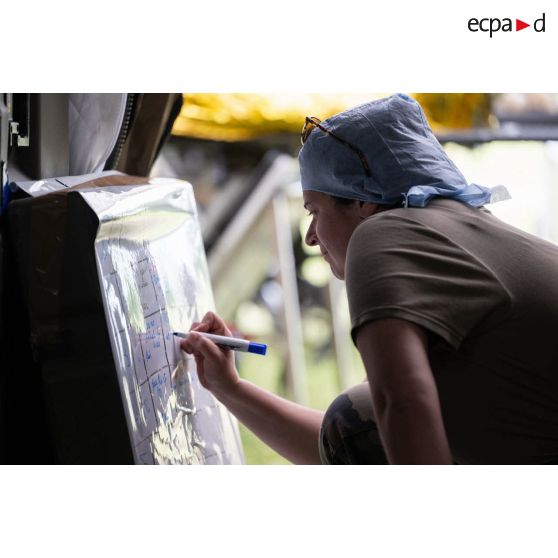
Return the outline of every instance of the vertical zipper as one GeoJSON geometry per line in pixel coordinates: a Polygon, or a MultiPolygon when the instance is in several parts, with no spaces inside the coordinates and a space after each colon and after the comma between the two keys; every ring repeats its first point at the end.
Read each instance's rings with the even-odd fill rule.
{"type": "Polygon", "coordinates": [[[118,165],[129,130],[135,101],[137,94],[129,93],[127,96],[125,109],[122,124],[116,144],[105,165],[104,170],[114,170],[118,165]]]}

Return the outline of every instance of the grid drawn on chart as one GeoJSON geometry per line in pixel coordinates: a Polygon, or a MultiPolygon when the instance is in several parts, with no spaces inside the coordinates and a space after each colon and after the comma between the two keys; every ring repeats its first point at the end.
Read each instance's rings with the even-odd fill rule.
{"type": "MultiPolygon", "coordinates": [[[[160,333],[161,346],[157,347],[164,356],[164,361],[160,367],[150,370],[147,363],[145,343],[140,339],[136,346],[129,349],[134,352],[139,350],[147,378],[141,381],[138,375],[137,364],[132,356],[131,366],[137,384],[131,387],[131,401],[140,393],[139,402],[136,398],[137,415],[133,418],[139,423],[142,409],[155,413],[155,423],[139,432],[133,432],[135,450],[139,461],[143,463],[154,463],[153,449],[149,443],[151,437],[157,429],[169,423],[172,417],[165,417],[165,421],[154,411],[158,406],[160,411],[163,405],[157,405],[153,390],[161,387],[161,382],[151,385],[151,380],[161,374],[166,372],[168,380],[162,399],[169,409],[168,401],[174,390],[168,351],[173,349],[167,315],[164,320],[167,310],[164,303],[165,299],[156,270],[148,256],[130,264],[132,267],[142,265],[143,283],[138,281],[138,287],[152,290],[154,306],[146,306],[147,314],[143,314],[143,319],[160,333]],[[151,406],[144,401],[148,393],[151,400],[151,406]],[[151,321],[158,318],[158,324],[151,321]],[[155,286],[159,280],[159,289],[155,286]],[[165,336],[165,327],[169,330],[165,336]],[[146,274],[150,276],[146,281],[146,274]]],[[[222,444],[224,440],[221,422],[223,418],[218,407],[212,397],[207,398],[197,377],[190,382],[196,403],[204,403],[195,410],[197,427],[194,431],[194,438],[200,438],[204,462],[211,463],[227,462],[232,456],[222,444]],[[211,417],[215,412],[218,416],[218,421],[211,417]]],[[[122,309],[124,298],[118,274],[114,269],[109,275],[114,275],[112,282],[115,287],[122,309]]],[[[119,330],[120,335],[132,330],[128,312],[123,312],[127,322],[119,330]]],[[[127,250],[121,245],[122,235],[115,235],[118,249],[127,250]]],[[[195,440],[189,440],[189,444],[197,444],[195,440]]],[[[128,412],[133,413],[134,409],[129,407],[128,412]]],[[[153,341],[154,337],[142,340],[153,341]]],[[[133,275],[137,279],[136,268],[133,275]]],[[[132,341],[132,334],[127,337],[132,341]]],[[[184,427],[184,434],[188,434],[184,427]]]]}
{"type": "MultiPolygon", "coordinates": [[[[146,422],[147,428],[142,429],[138,428],[133,433],[134,444],[136,448],[145,444],[157,427],[158,420],[155,411],[155,402],[149,384],[149,378],[144,350],[144,345],[133,330],[128,312],[120,312],[126,316],[126,322],[121,328],[117,328],[120,336],[124,335],[129,332],[126,336],[134,346],[129,347],[133,354],[132,361],[132,367],[136,384],[131,385],[128,392],[130,405],[127,411],[134,414],[134,421],[141,426],[141,413],[142,409],[154,414],[155,424],[148,418],[146,422]],[[138,355],[138,351],[141,356],[141,363],[146,372],[146,379],[140,378],[136,360],[134,357],[138,355]],[[149,402],[145,399],[149,396],[149,402]]],[[[120,309],[124,308],[122,289],[117,271],[113,269],[109,275],[113,276],[112,282],[118,294],[120,309]]],[[[121,244],[123,237],[121,229],[115,234],[111,234],[112,239],[116,239],[117,251],[126,250],[121,244]]],[[[135,262],[135,265],[148,261],[147,257],[135,262]]],[[[165,361],[170,373],[170,368],[165,350],[165,361]]],[[[159,309],[155,309],[149,316],[152,316],[159,313],[159,309]]],[[[102,254],[102,260],[106,257],[107,249],[102,254]]],[[[159,370],[153,370],[152,375],[156,374],[159,370]]],[[[150,317],[143,315],[144,320],[150,317]]],[[[110,229],[114,229],[111,222],[110,229]]],[[[154,292],[154,297],[157,302],[156,296],[154,292]]],[[[123,346],[127,345],[126,341],[123,346]]]]}
{"type": "MultiPolygon", "coordinates": [[[[143,281],[138,281],[139,291],[151,290],[154,305],[142,306],[143,319],[147,330],[153,328],[153,332],[147,332],[140,335],[136,349],[141,354],[142,364],[146,373],[146,379],[141,380],[136,376],[140,391],[143,395],[140,400],[145,400],[145,390],[151,399],[149,407],[154,414],[156,423],[152,428],[147,428],[145,434],[147,439],[159,427],[163,426],[169,420],[167,416],[168,402],[172,393],[170,382],[170,366],[163,331],[163,324],[161,320],[162,312],[166,310],[159,300],[155,292],[152,275],[149,266],[149,258],[145,257],[131,264],[136,279],[139,271],[143,281]],[[154,356],[152,352],[158,349],[159,365],[152,365],[154,356]]],[[[145,300],[145,296],[140,296],[141,301],[145,300]]]]}

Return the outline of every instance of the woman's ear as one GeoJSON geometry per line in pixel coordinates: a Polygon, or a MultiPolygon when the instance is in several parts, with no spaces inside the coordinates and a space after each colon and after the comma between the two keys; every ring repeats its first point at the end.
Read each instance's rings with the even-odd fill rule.
{"type": "Polygon", "coordinates": [[[380,208],[379,204],[368,202],[359,201],[359,207],[358,212],[361,219],[363,220],[378,212],[380,208]]]}

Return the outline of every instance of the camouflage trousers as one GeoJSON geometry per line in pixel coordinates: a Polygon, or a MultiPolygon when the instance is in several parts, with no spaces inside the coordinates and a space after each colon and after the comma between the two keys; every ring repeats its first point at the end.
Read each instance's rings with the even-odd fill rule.
{"type": "Polygon", "coordinates": [[[371,395],[368,382],[366,381],[348,389],[337,397],[327,409],[321,426],[319,447],[321,460],[323,464],[339,465],[344,464],[388,464],[374,420],[371,395]]]}

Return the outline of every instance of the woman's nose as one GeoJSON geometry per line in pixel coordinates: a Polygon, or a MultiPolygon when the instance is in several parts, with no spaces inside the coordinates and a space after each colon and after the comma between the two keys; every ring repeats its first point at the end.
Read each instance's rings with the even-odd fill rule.
{"type": "Polygon", "coordinates": [[[312,222],[309,227],[305,236],[305,243],[309,246],[314,246],[318,243],[314,228],[314,226],[313,222],[312,222]]]}

